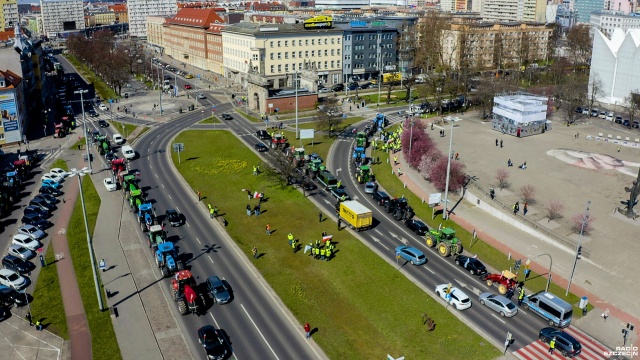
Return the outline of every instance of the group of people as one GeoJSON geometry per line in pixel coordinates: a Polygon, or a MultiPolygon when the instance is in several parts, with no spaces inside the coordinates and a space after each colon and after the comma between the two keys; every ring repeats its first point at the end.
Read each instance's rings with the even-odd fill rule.
{"type": "Polygon", "coordinates": [[[252,209],[250,204],[247,204],[246,208],[247,216],[252,216],[250,215],[255,214],[255,216],[259,216],[261,212],[261,207],[260,203],[256,205],[252,209]]]}
{"type": "Polygon", "coordinates": [[[395,153],[401,150],[401,137],[403,129],[399,128],[397,132],[389,132],[382,130],[380,136],[381,144],[381,148],[384,152],[388,152],[390,150],[395,153]]]}
{"type": "Polygon", "coordinates": [[[305,246],[305,253],[309,250],[309,255],[316,259],[329,261],[332,257],[334,253],[335,245],[331,241],[331,236],[327,236],[325,231],[322,235],[322,241],[318,240],[310,242],[309,244],[305,246]]]}
{"type": "MultiPolygon", "coordinates": [[[[520,210],[520,205],[518,200],[512,207],[513,211],[513,214],[516,215],[518,214],[520,210]]],[[[528,204],[526,201],[523,206],[523,215],[526,215],[528,211],[528,204]]]]}
{"type": "Polygon", "coordinates": [[[210,218],[217,218],[219,209],[215,206],[212,207],[211,204],[207,204],[210,216],[210,218]]]}

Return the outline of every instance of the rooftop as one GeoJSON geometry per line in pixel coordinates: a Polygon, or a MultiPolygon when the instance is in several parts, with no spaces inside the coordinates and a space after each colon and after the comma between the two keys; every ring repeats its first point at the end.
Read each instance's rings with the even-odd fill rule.
{"type": "Polygon", "coordinates": [[[168,24],[182,25],[195,27],[208,28],[212,24],[220,24],[224,23],[224,19],[219,16],[214,9],[183,8],[181,8],[174,17],[167,19],[165,23],[168,24]]]}
{"type": "Polygon", "coordinates": [[[280,23],[272,24],[263,24],[244,22],[233,24],[225,27],[221,32],[231,32],[252,35],[262,34],[264,35],[278,33],[280,34],[287,33],[291,34],[296,33],[314,33],[325,32],[323,33],[332,32],[343,32],[341,28],[334,27],[329,29],[304,29],[303,24],[289,24],[285,23],[281,24],[280,23]]]}

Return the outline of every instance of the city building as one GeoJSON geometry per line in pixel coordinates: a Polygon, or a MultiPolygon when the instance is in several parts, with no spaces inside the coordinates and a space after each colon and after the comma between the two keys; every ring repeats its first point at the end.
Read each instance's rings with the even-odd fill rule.
{"type": "Polygon", "coordinates": [[[182,8],[178,12],[174,17],[167,18],[163,26],[163,35],[162,33],[165,54],[182,63],[194,66],[200,68],[206,68],[207,48],[208,46],[206,32],[212,25],[221,25],[225,21],[212,9],[182,8]]]}
{"type": "Polygon", "coordinates": [[[166,20],[172,16],[163,15],[165,16],[147,16],[146,20],[147,24],[147,45],[153,49],[156,53],[160,54],[164,54],[163,26],[166,20]]]}
{"type": "Polygon", "coordinates": [[[207,61],[206,68],[215,74],[214,80],[217,81],[224,75],[223,52],[222,34],[221,30],[226,25],[220,24],[216,24],[210,26],[205,32],[207,47],[207,55],[206,57],[207,61]]]}
{"type": "Polygon", "coordinates": [[[624,33],[629,29],[636,28],[640,28],[640,14],[634,14],[626,15],[622,12],[602,11],[604,12],[591,13],[590,23],[593,34],[596,29],[602,31],[606,36],[611,37],[615,29],[621,29],[624,33]]]}
{"type": "Polygon", "coordinates": [[[546,19],[546,0],[482,0],[482,8],[481,15],[484,21],[502,22],[511,21],[521,22],[519,21],[544,23],[546,19]]]}
{"type": "Polygon", "coordinates": [[[443,55],[445,62],[450,64],[451,68],[459,68],[465,66],[478,70],[487,69],[514,69],[535,61],[548,59],[549,41],[553,31],[553,27],[542,23],[519,23],[515,22],[495,23],[480,22],[474,23],[452,22],[449,30],[445,31],[443,35],[443,55]]]}
{"type": "Polygon", "coordinates": [[[517,137],[525,137],[543,133],[551,128],[550,122],[546,120],[547,110],[547,98],[520,93],[515,94],[494,96],[494,101],[492,123],[492,129],[503,133],[517,137]]]}
{"type": "Polygon", "coordinates": [[[56,38],[60,32],[81,30],[85,29],[84,13],[82,0],[41,0],[41,4],[43,25],[43,34],[51,38],[56,38]]]}
{"type": "Polygon", "coordinates": [[[578,15],[577,21],[580,23],[589,23],[590,19],[591,13],[597,12],[601,12],[604,8],[605,0],[576,0],[574,3],[574,9],[578,15]]]}
{"type": "Polygon", "coordinates": [[[95,18],[95,25],[104,25],[115,24],[116,22],[116,15],[114,12],[110,11],[104,11],[100,12],[96,12],[91,14],[91,16],[95,18]]]}
{"type": "Polygon", "coordinates": [[[620,12],[627,15],[634,11],[636,6],[637,6],[637,2],[633,1],[625,0],[607,0],[604,4],[604,10],[611,11],[620,12]]]}
{"type": "Polygon", "coordinates": [[[34,35],[38,35],[42,34],[42,19],[41,15],[37,14],[30,14],[26,15],[22,15],[21,18],[22,24],[34,35]]]}
{"type": "Polygon", "coordinates": [[[555,16],[555,22],[563,28],[567,29],[573,27],[578,21],[578,15],[577,11],[568,9],[565,5],[560,5],[557,9],[555,16]]]}
{"type": "Polygon", "coordinates": [[[385,72],[394,72],[398,71],[397,64],[397,47],[398,29],[391,27],[387,27],[385,21],[374,21],[354,20],[347,23],[336,23],[335,26],[343,30],[343,51],[342,82],[369,80],[377,79],[379,75],[385,72]]]}
{"type": "Polygon", "coordinates": [[[446,13],[455,12],[456,10],[455,11],[456,0],[441,0],[440,3],[440,9],[441,11],[446,13]]]}
{"type": "Polygon", "coordinates": [[[145,38],[147,37],[146,20],[147,16],[160,15],[164,15],[173,16],[177,13],[178,7],[176,0],[129,0],[127,3],[129,27],[131,36],[145,38]]]}
{"type": "Polygon", "coordinates": [[[124,4],[120,4],[110,5],[108,8],[109,10],[114,12],[115,14],[117,24],[118,23],[128,23],[128,12],[127,8],[126,3],[124,4]]]}
{"type": "Polygon", "coordinates": [[[315,8],[320,9],[359,9],[370,6],[370,0],[315,0],[315,8]]]}
{"type": "Polygon", "coordinates": [[[9,144],[19,142],[23,140],[22,134],[25,127],[24,123],[26,119],[25,108],[25,104],[22,86],[22,78],[9,70],[0,71],[0,114],[2,119],[2,123],[0,129],[0,145],[9,144]]]}
{"type": "Polygon", "coordinates": [[[0,9],[0,30],[8,29],[13,28],[16,23],[17,25],[19,21],[17,0],[4,0],[0,9]]]}
{"type": "MultiPolygon", "coordinates": [[[[594,36],[592,53],[599,56],[592,56],[590,71],[590,83],[597,78],[602,84],[602,96],[597,100],[607,104],[624,104],[626,99],[631,93],[640,94],[640,74],[637,70],[640,66],[640,29],[629,29],[625,31],[616,28],[610,39],[603,32],[596,30],[594,36]]],[[[589,86],[589,92],[593,88],[589,86]]]]}

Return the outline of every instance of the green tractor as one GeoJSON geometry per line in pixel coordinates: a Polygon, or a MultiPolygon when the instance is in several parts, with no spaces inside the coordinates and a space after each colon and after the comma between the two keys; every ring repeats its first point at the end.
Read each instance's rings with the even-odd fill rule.
{"type": "Polygon", "coordinates": [[[455,230],[448,228],[443,228],[440,230],[434,229],[430,230],[426,237],[426,245],[429,247],[433,247],[437,245],[438,252],[442,257],[446,257],[450,255],[457,255],[462,253],[463,248],[460,240],[456,237],[455,230]]]}
{"type": "Polygon", "coordinates": [[[137,212],[139,206],[143,203],[142,191],[138,189],[137,190],[133,190],[130,192],[129,201],[130,207],[134,210],[132,211],[137,212]]]}
{"type": "Polygon", "coordinates": [[[97,148],[99,151],[100,155],[103,155],[111,151],[111,145],[109,141],[106,136],[102,135],[97,137],[96,140],[95,144],[97,148]]]}
{"type": "Polygon", "coordinates": [[[161,225],[153,225],[149,228],[148,237],[148,244],[154,254],[155,254],[157,249],[158,245],[167,242],[167,234],[163,229],[161,225]]]}
{"type": "Polygon", "coordinates": [[[356,178],[357,176],[357,181],[361,184],[371,181],[375,181],[375,177],[372,173],[371,167],[367,165],[363,165],[358,168],[356,178]]]}
{"type": "Polygon", "coordinates": [[[326,167],[322,164],[322,159],[317,158],[315,159],[311,159],[307,164],[307,173],[310,177],[312,179],[316,178],[317,174],[321,172],[326,171],[326,167]]]}
{"type": "Polygon", "coordinates": [[[292,162],[293,166],[297,168],[303,166],[305,162],[305,149],[301,147],[297,148],[292,147],[291,146],[289,154],[291,163],[292,162]]]}
{"type": "Polygon", "coordinates": [[[368,140],[365,132],[357,132],[356,135],[356,139],[357,147],[361,147],[366,148],[368,145],[368,140]]]}
{"type": "Polygon", "coordinates": [[[138,185],[137,184],[138,180],[136,176],[133,174],[129,174],[122,177],[122,181],[121,185],[122,191],[126,193],[131,191],[132,190],[138,189],[138,185]]]}

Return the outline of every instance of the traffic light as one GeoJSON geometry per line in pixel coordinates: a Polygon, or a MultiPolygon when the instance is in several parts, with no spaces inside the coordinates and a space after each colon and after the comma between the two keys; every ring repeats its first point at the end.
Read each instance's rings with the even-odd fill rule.
{"type": "Polygon", "coordinates": [[[581,257],[582,251],[582,247],[580,244],[577,249],[577,251],[576,255],[577,259],[580,259],[581,257]]]}

